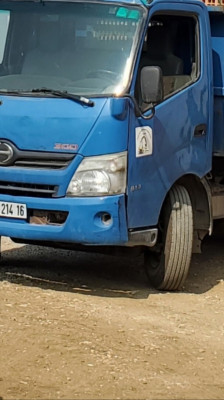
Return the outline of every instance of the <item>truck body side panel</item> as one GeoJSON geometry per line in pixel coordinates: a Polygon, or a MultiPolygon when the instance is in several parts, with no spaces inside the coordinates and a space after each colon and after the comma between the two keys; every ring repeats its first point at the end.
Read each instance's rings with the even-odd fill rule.
{"type": "Polygon", "coordinates": [[[214,134],[213,151],[215,155],[220,156],[224,156],[224,51],[223,53],[224,45],[224,14],[220,12],[211,12],[210,15],[211,26],[212,44],[213,57],[214,89],[214,134]]]}

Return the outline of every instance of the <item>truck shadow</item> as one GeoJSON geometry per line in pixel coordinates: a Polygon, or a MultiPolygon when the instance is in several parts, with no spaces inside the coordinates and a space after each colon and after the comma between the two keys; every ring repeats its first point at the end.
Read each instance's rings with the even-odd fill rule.
{"type": "MultiPolygon", "coordinates": [[[[25,246],[15,247],[14,246],[8,250],[3,248],[0,275],[0,279],[10,282],[27,286],[32,286],[41,288],[45,290],[49,289],[59,291],[64,291],[96,296],[109,297],[124,297],[136,299],[143,299],[152,294],[160,293],[149,286],[144,269],[143,260],[143,256],[132,258],[124,257],[106,256],[101,254],[97,254],[78,252],[33,246],[25,246]]],[[[190,271],[187,279],[181,292],[188,293],[200,294],[208,291],[224,279],[224,256],[223,237],[210,238],[205,241],[202,254],[193,256],[190,271]]]]}
{"type": "Polygon", "coordinates": [[[198,294],[204,293],[208,291],[224,280],[224,234],[216,234],[213,236],[205,239],[202,245],[202,253],[193,255],[190,269],[189,274],[184,286],[184,290],[187,292],[198,294]]]}
{"type": "Polygon", "coordinates": [[[59,291],[64,291],[97,296],[110,297],[147,298],[150,293],[156,293],[157,291],[149,288],[143,266],[143,257],[138,257],[134,258],[109,256],[95,253],[88,253],[26,245],[24,246],[3,251],[2,256],[0,275],[1,279],[18,284],[37,287],[47,290],[48,289],[59,291]]]}

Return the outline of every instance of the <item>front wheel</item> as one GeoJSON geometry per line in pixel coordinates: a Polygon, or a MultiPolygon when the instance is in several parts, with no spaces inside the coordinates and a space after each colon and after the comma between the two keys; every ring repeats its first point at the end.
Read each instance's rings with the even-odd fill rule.
{"type": "Polygon", "coordinates": [[[176,290],[180,288],[187,276],[191,260],[193,237],[193,214],[191,201],[187,190],[183,186],[175,185],[170,191],[165,202],[161,215],[158,242],[155,249],[149,250],[147,248],[145,255],[145,264],[146,272],[150,282],[155,289],[170,290],[176,290]]]}

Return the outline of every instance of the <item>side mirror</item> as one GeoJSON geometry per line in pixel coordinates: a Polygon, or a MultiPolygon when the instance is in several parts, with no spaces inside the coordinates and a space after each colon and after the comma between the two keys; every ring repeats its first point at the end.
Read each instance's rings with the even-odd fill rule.
{"type": "Polygon", "coordinates": [[[163,99],[163,86],[162,71],[160,67],[154,66],[147,66],[142,68],[141,73],[140,81],[141,89],[141,93],[142,101],[147,104],[151,104],[149,103],[155,104],[161,102],[163,99]]]}

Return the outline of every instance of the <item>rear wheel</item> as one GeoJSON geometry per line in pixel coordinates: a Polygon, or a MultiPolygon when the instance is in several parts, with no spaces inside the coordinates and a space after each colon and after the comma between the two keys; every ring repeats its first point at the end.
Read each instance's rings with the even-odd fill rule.
{"type": "Polygon", "coordinates": [[[145,264],[146,272],[150,282],[155,288],[165,290],[175,290],[179,289],[185,280],[189,269],[192,251],[193,233],[193,217],[191,201],[187,190],[183,186],[175,185],[170,191],[163,208],[159,229],[158,244],[151,250],[146,250],[145,257],[145,264]]]}

